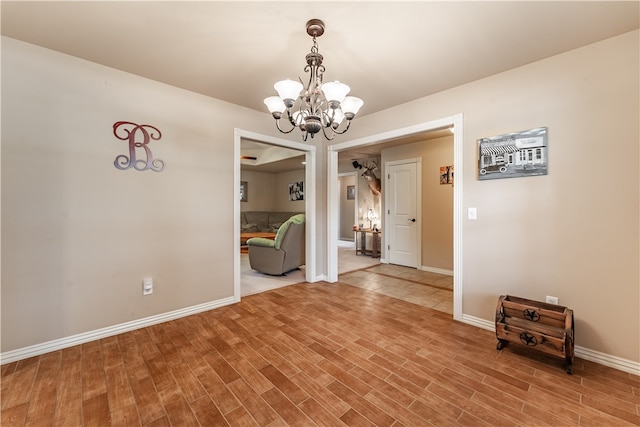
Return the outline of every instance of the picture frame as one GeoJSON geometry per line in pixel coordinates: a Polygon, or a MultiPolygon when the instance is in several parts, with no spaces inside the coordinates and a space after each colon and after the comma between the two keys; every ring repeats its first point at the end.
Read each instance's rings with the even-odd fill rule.
{"type": "Polygon", "coordinates": [[[304,200],[304,181],[298,181],[300,182],[290,183],[289,186],[289,201],[300,201],[304,200]]]}
{"type": "Polygon", "coordinates": [[[492,179],[547,175],[548,171],[548,150],[547,127],[541,127],[485,138],[478,139],[478,180],[488,180],[492,179]]]}
{"type": "Polygon", "coordinates": [[[444,185],[449,184],[453,185],[454,177],[454,166],[452,165],[449,165],[445,166],[440,166],[439,179],[440,185],[444,185]]]}
{"type": "Polygon", "coordinates": [[[356,192],[355,185],[350,185],[345,188],[347,189],[346,194],[347,200],[355,200],[355,196],[356,192]]]}
{"type": "Polygon", "coordinates": [[[247,202],[248,200],[248,185],[247,181],[241,181],[240,184],[240,201],[243,202],[247,202]]]}

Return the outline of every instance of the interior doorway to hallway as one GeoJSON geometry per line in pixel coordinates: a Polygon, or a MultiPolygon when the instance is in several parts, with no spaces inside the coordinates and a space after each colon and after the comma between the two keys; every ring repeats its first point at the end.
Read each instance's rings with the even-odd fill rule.
{"type": "MultiPolygon", "coordinates": [[[[296,201],[296,208],[305,212],[305,255],[304,281],[311,282],[316,281],[316,252],[312,237],[316,234],[315,196],[316,192],[315,178],[316,158],[316,146],[276,138],[244,130],[236,129],[234,133],[234,192],[238,195],[234,200],[234,282],[233,301],[240,301],[242,293],[241,273],[242,263],[240,245],[241,247],[241,203],[247,203],[251,201],[241,202],[241,183],[242,172],[241,167],[242,145],[252,143],[266,146],[274,149],[263,155],[269,158],[272,162],[263,161],[262,164],[273,163],[302,155],[303,159],[292,160],[300,163],[304,160],[304,209],[297,208],[300,202],[296,201]]],[[[280,192],[276,197],[288,197],[289,190],[287,186],[292,183],[287,182],[278,186],[275,190],[280,192]]],[[[247,191],[250,198],[251,190],[250,183],[242,184],[247,191]]],[[[261,210],[260,205],[256,205],[256,210],[261,210]]],[[[258,155],[248,155],[249,159],[258,155]]]]}
{"type": "MultiPolygon", "coordinates": [[[[328,175],[329,189],[328,193],[329,235],[330,239],[328,247],[328,281],[333,282],[337,281],[338,266],[337,243],[335,227],[338,204],[338,191],[336,178],[338,173],[338,153],[350,150],[365,150],[369,147],[380,144],[402,145],[413,139],[416,142],[424,139],[425,134],[433,132],[448,132],[453,131],[453,164],[462,165],[462,114],[448,117],[355,140],[329,146],[328,167],[328,175]]],[[[462,320],[462,244],[462,193],[463,171],[461,167],[456,170],[456,184],[453,188],[453,316],[455,320],[462,320]]],[[[383,244],[383,263],[388,263],[387,255],[383,244]]]]}

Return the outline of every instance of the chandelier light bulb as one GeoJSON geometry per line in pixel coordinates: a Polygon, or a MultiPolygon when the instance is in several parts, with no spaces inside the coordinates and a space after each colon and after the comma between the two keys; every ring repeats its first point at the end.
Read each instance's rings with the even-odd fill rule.
{"type": "Polygon", "coordinates": [[[284,112],[286,108],[285,104],[279,96],[272,96],[267,98],[266,99],[265,97],[264,102],[268,109],[270,113],[274,114],[275,113],[280,113],[280,114],[284,112]]]}
{"type": "Polygon", "coordinates": [[[351,113],[352,117],[356,115],[360,108],[363,106],[364,102],[363,100],[357,97],[351,96],[347,96],[342,103],[342,108],[344,112],[347,117],[351,113]]]}
{"type": "Polygon", "coordinates": [[[334,82],[329,82],[322,84],[321,88],[324,95],[327,100],[330,103],[334,102],[339,104],[343,101],[350,90],[349,86],[345,84],[336,81],[334,82]]]}
{"type": "Polygon", "coordinates": [[[295,111],[292,115],[295,126],[303,126],[304,128],[306,112],[295,111]]]}
{"type": "Polygon", "coordinates": [[[332,125],[334,129],[338,127],[342,122],[344,120],[345,116],[341,109],[334,109],[332,113],[328,113],[333,115],[331,122],[332,120],[332,125]]]}
{"type": "Polygon", "coordinates": [[[278,94],[287,107],[290,108],[299,96],[304,86],[300,82],[288,79],[277,82],[274,86],[278,94]],[[290,105],[286,105],[289,103],[286,101],[293,101],[290,105]]]}

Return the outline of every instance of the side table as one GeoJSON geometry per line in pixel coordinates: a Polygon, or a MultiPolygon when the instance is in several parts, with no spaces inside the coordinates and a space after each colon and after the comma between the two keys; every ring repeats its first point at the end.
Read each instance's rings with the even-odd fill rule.
{"type": "Polygon", "coordinates": [[[368,255],[374,258],[380,258],[380,237],[381,233],[379,230],[363,229],[355,230],[356,242],[356,255],[368,255]],[[367,250],[367,234],[371,234],[371,248],[367,250]]]}

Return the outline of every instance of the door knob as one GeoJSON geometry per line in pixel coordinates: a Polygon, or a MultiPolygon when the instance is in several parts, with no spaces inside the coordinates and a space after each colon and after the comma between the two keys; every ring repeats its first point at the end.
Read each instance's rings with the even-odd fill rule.
{"type": "Polygon", "coordinates": [[[414,222],[415,224],[416,220],[415,218],[411,218],[413,219],[409,219],[409,221],[414,222]]]}

